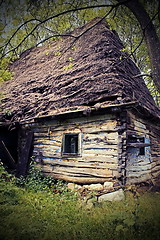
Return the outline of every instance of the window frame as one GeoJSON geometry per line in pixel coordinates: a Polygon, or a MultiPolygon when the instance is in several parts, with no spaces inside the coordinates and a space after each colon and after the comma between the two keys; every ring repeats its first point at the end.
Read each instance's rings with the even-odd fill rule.
{"type": "Polygon", "coordinates": [[[61,153],[62,157],[80,157],[82,153],[82,136],[80,132],[66,132],[68,133],[63,133],[62,144],[61,153]],[[76,135],[78,137],[77,140],[78,142],[77,143],[78,151],[75,153],[68,152],[70,153],[65,152],[66,144],[66,136],[68,136],[68,135],[72,136],[76,135]]]}
{"type": "Polygon", "coordinates": [[[146,155],[146,147],[150,147],[151,145],[150,143],[146,143],[146,141],[148,138],[147,139],[146,135],[130,134],[128,136],[128,140],[127,147],[132,148],[133,148],[137,149],[138,153],[137,151],[137,156],[140,157],[145,157],[146,155]]]}

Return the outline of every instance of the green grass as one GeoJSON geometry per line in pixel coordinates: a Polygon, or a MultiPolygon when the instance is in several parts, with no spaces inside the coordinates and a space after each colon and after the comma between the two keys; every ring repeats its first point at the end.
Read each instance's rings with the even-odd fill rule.
{"type": "MultiPolygon", "coordinates": [[[[119,202],[107,202],[99,204],[97,203],[93,208],[89,209],[78,199],[75,193],[66,191],[65,187],[62,190],[62,184],[56,183],[57,190],[56,192],[54,186],[50,189],[42,187],[42,190],[36,189],[34,183],[32,188],[29,188],[29,181],[27,182],[27,186],[20,187],[16,186],[16,182],[13,176],[5,174],[4,171],[1,171],[0,192],[0,239],[7,240],[124,240],[156,240],[160,239],[160,193],[147,193],[135,198],[130,191],[126,191],[126,200],[119,202]]],[[[32,177],[32,184],[35,180],[32,177]]]]}

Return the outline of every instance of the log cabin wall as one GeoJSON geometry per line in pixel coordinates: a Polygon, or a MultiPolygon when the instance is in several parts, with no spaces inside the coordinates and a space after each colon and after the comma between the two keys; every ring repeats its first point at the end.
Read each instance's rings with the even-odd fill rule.
{"type": "Polygon", "coordinates": [[[34,145],[33,154],[37,163],[43,172],[43,173],[54,177],[54,178],[82,184],[95,183],[102,183],[106,181],[111,181],[115,183],[122,176],[121,166],[123,159],[122,155],[123,127],[117,119],[117,114],[104,114],[106,115],[93,116],[69,119],[65,119],[60,121],[56,120],[46,121],[43,124],[39,123],[32,125],[34,133],[34,145]],[[72,156],[63,152],[64,146],[64,135],[70,134],[74,137],[78,136],[78,149],[76,154],[72,156]]]}
{"type": "Polygon", "coordinates": [[[127,152],[126,175],[126,184],[133,184],[142,182],[146,182],[148,181],[154,184],[158,184],[159,179],[160,175],[160,126],[153,121],[145,120],[142,119],[131,112],[128,112],[128,116],[127,139],[127,152]]]}

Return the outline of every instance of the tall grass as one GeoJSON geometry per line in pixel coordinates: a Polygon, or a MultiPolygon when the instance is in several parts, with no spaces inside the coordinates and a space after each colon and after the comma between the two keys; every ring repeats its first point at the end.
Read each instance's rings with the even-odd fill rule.
{"type": "MultiPolygon", "coordinates": [[[[146,193],[135,198],[130,191],[126,191],[126,200],[119,202],[106,202],[97,204],[90,209],[83,205],[76,195],[76,192],[68,192],[62,183],[57,183],[49,189],[47,188],[37,189],[33,187],[27,187],[23,183],[23,188],[18,186],[13,176],[9,175],[3,170],[1,168],[0,195],[0,239],[7,240],[124,240],[156,240],[160,239],[160,193],[146,193]]],[[[34,185],[34,180],[32,178],[32,184],[34,185]]],[[[29,179],[27,184],[29,185],[29,179]]]]}

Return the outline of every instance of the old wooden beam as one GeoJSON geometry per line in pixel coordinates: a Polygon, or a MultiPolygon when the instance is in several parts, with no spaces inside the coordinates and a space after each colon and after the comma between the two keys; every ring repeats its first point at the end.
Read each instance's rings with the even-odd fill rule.
{"type": "Polygon", "coordinates": [[[23,147],[22,151],[19,162],[18,163],[17,170],[17,174],[18,178],[20,176],[25,176],[27,171],[28,163],[30,155],[30,151],[33,138],[33,132],[32,131],[28,132],[28,133],[26,137],[26,142],[24,148],[23,147]]]}
{"type": "Polygon", "coordinates": [[[15,169],[16,165],[15,161],[7,147],[4,142],[4,141],[1,140],[0,143],[1,141],[1,145],[2,145],[4,150],[7,157],[9,167],[12,167],[10,168],[15,169]]]}

